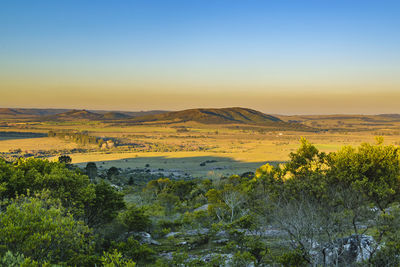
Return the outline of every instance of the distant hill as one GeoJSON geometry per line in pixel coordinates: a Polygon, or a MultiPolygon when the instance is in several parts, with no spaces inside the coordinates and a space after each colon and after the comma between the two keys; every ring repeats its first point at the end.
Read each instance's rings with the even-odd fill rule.
{"type": "Polygon", "coordinates": [[[40,120],[63,119],[63,120],[68,119],[68,116],[72,116],[71,119],[77,119],[74,117],[87,117],[83,119],[91,119],[98,120],[96,119],[115,120],[128,119],[132,117],[149,115],[160,114],[168,111],[157,110],[143,111],[118,111],[96,110],[86,110],[89,112],[97,114],[103,115],[103,117],[93,116],[84,116],[84,114],[74,114],[79,110],[65,109],[55,109],[25,108],[0,108],[0,118],[17,119],[34,119],[39,118],[40,120]],[[58,115],[60,116],[51,117],[54,115],[58,115]]]}
{"type": "Polygon", "coordinates": [[[21,114],[18,110],[9,108],[0,108],[0,115],[12,116],[16,116],[21,114]]]}
{"type": "Polygon", "coordinates": [[[87,120],[100,121],[105,120],[126,121],[135,117],[129,114],[154,114],[153,113],[158,114],[160,113],[156,111],[152,111],[144,112],[146,111],[138,112],[125,112],[107,111],[109,112],[103,111],[96,111],[96,112],[85,110],[69,110],[69,111],[49,116],[45,116],[41,118],[42,120],[53,121],[51,120],[58,121],[66,121],[83,120],[87,120]]]}
{"type": "Polygon", "coordinates": [[[400,119],[400,114],[381,114],[377,116],[388,118],[397,120],[400,119]]]}
{"type": "Polygon", "coordinates": [[[278,115],[278,117],[284,121],[291,122],[295,122],[300,123],[307,126],[317,128],[323,130],[348,131],[365,131],[378,130],[391,131],[395,130],[397,132],[400,126],[400,114],[391,114],[369,115],[360,115],[354,114],[350,115],[342,114],[334,114],[332,115],[278,115]]]}
{"type": "Polygon", "coordinates": [[[163,113],[161,114],[138,117],[129,120],[134,123],[176,123],[193,121],[204,124],[245,124],[267,126],[271,126],[279,128],[301,128],[301,125],[284,122],[280,119],[274,116],[270,115],[254,110],[246,108],[235,107],[231,108],[222,108],[218,109],[214,108],[207,108],[191,109],[180,111],[163,113]]]}
{"type": "Polygon", "coordinates": [[[120,111],[120,113],[126,114],[132,117],[136,117],[149,115],[153,115],[165,113],[169,112],[170,111],[160,110],[151,110],[147,111],[120,111]]]}
{"type": "Polygon", "coordinates": [[[101,114],[103,119],[108,120],[118,120],[131,118],[132,117],[124,113],[116,112],[108,112],[104,114],[101,114]]]}
{"type": "Polygon", "coordinates": [[[25,108],[0,108],[0,115],[7,115],[26,116],[41,116],[52,115],[65,112],[69,110],[67,109],[45,109],[25,108]]]}
{"type": "MultiPolygon", "coordinates": [[[[89,110],[92,112],[105,115],[105,114],[110,113],[118,113],[123,115],[127,115],[129,117],[134,117],[150,115],[154,115],[168,112],[169,111],[158,110],[140,111],[116,111],[98,110],[89,110]]],[[[124,119],[123,117],[122,119],[124,119]]]]}
{"type": "Polygon", "coordinates": [[[103,119],[103,115],[85,110],[71,110],[69,111],[53,115],[41,117],[41,120],[50,121],[65,121],[86,120],[101,120],[103,119]]]}

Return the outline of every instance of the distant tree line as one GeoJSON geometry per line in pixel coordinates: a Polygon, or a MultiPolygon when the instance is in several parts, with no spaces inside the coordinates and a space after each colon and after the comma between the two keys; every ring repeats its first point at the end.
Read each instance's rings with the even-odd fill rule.
{"type": "Polygon", "coordinates": [[[104,147],[104,143],[106,145],[111,142],[110,141],[114,143],[114,141],[109,139],[107,140],[94,136],[89,135],[88,132],[79,132],[65,131],[59,132],[53,131],[49,131],[48,134],[49,137],[56,137],[62,139],[67,139],[79,144],[83,145],[87,145],[92,144],[97,145],[100,147],[104,147]]]}

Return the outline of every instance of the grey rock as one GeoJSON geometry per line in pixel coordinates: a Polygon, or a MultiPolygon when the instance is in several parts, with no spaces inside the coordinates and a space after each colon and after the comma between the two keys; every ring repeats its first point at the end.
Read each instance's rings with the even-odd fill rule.
{"type": "Polygon", "coordinates": [[[140,242],[143,244],[149,244],[156,245],[160,245],[160,243],[152,238],[150,234],[146,232],[140,232],[132,234],[140,238],[140,242]]]}
{"type": "Polygon", "coordinates": [[[202,234],[203,235],[208,233],[209,231],[209,229],[205,228],[201,228],[199,229],[189,230],[185,232],[185,234],[190,236],[202,234]]]}
{"type": "Polygon", "coordinates": [[[159,256],[165,258],[169,260],[172,260],[173,258],[173,253],[171,252],[163,252],[165,253],[160,253],[159,256]]]}
{"type": "Polygon", "coordinates": [[[212,241],[213,243],[218,244],[225,244],[229,242],[229,239],[223,238],[225,239],[221,239],[212,241]]]}
{"type": "Polygon", "coordinates": [[[207,211],[209,206],[209,204],[206,204],[202,206],[195,209],[194,208],[194,212],[203,211],[207,211]]]}
{"type": "Polygon", "coordinates": [[[181,232],[171,232],[166,235],[165,236],[166,238],[171,237],[173,237],[181,234],[181,232]]]}
{"type": "Polygon", "coordinates": [[[357,263],[361,263],[366,260],[368,260],[371,256],[376,247],[376,243],[374,239],[370,236],[366,235],[353,235],[348,237],[347,237],[336,240],[334,243],[329,245],[322,248],[322,255],[320,261],[325,264],[329,265],[337,263],[341,265],[347,265],[357,263]]]}

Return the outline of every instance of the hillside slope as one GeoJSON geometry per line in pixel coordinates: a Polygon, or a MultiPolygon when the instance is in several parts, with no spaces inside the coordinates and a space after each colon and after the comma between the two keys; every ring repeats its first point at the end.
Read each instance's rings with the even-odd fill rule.
{"type": "Polygon", "coordinates": [[[231,108],[223,108],[219,109],[213,108],[207,108],[191,109],[148,116],[136,117],[129,120],[130,123],[156,124],[194,122],[205,124],[235,124],[252,125],[269,127],[282,130],[300,130],[311,131],[316,129],[296,123],[289,123],[283,121],[277,117],[254,110],[246,108],[235,107],[231,108]]]}
{"type": "Polygon", "coordinates": [[[400,114],[391,114],[369,115],[358,115],[354,114],[350,115],[342,114],[337,114],[335,115],[279,115],[278,117],[282,120],[288,122],[295,122],[300,123],[307,126],[321,129],[325,130],[346,131],[367,131],[376,130],[393,131],[397,132],[400,126],[400,114]]]}
{"type": "Polygon", "coordinates": [[[0,115],[7,116],[16,116],[21,114],[22,113],[17,110],[18,109],[7,108],[0,108],[0,115]]]}
{"type": "Polygon", "coordinates": [[[151,115],[166,113],[167,111],[160,110],[138,111],[120,111],[98,110],[76,110],[71,109],[35,108],[0,108],[0,119],[21,119],[25,121],[30,120],[34,121],[36,120],[43,121],[60,120],[64,121],[83,120],[122,120],[129,119],[133,117],[151,115]]]}
{"type": "Polygon", "coordinates": [[[15,116],[24,117],[43,116],[47,116],[54,115],[60,113],[66,112],[69,110],[65,109],[45,109],[25,108],[0,108],[0,117],[3,116],[15,116]]]}
{"type": "Polygon", "coordinates": [[[118,112],[108,112],[104,114],[101,114],[103,119],[108,120],[118,120],[131,118],[132,117],[124,113],[118,112]]]}
{"type": "Polygon", "coordinates": [[[40,119],[42,120],[49,121],[66,121],[93,120],[99,120],[103,119],[103,115],[85,110],[73,110],[49,116],[44,116],[40,119]]]}

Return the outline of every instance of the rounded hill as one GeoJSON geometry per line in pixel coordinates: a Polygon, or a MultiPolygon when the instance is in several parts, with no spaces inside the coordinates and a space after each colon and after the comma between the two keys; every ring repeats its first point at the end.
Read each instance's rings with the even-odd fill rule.
{"type": "Polygon", "coordinates": [[[131,122],[144,123],[149,122],[172,123],[187,122],[191,121],[206,124],[246,124],[269,125],[285,123],[277,117],[260,112],[252,109],[236,107],[232,108],[205,108],[191,109],[180,111],[169,112],[160,114],[137,117],[130,120],[131,122]]]}

